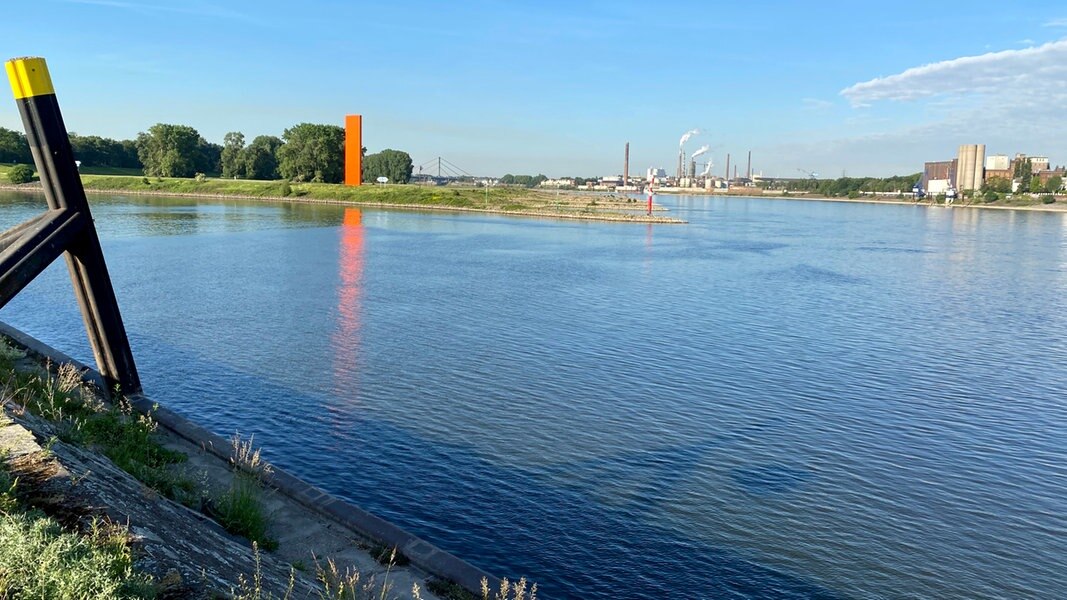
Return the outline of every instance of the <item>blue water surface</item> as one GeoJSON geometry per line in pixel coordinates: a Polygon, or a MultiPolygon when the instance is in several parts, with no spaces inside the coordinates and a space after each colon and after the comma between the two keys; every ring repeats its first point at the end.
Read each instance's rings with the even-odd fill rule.
{"type": "MultiPolygon", "coordinates": [[[[145,389],[152,398],[221,434],[253,434],[271,461],[497,574],[532,577],[553,598],[1065,598],[1067,590],[1067,229],[1064,214],[740,198],[660,197],[687,225],[596,223],[421,212],[364,211],[362,227],[344,229],[339,207],[93,196],[91,202],[145,389]]],[[[0,318],[77,357],[92,359],[61,260],[1,311],[0,318]]],[[[44,208],[41,197],[0,193],[0,225],[9,226],[44,208]]]]}

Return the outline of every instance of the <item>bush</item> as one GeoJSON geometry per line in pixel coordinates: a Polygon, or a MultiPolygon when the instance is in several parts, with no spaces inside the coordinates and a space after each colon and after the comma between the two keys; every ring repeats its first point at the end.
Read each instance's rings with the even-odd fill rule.
{"type": "Polygon", "coordinates": [[[281,189],[281,195],[286,197],[292,194],[292,189],[288,180],[284,180],[282,184],[281,189]]]}
{"type": "Polygon", "coordinates": [[[14,184],[22,184],[31,182],[33,178],[34,169],[28,165],[22,164],[17,164],[11,168],[8,174],[9,180],[14,184]]]}
{"type": "Polygon", "coordinates": [[[987,189],[987,190],[983,192],[983,200],[988,203],[998,201],[1000,198],[999,194],[995,191],[991,189],[987,189]]]}
{"type": "Polygon", "coordinates": [[[1051,204],[1055,202],[1055,199],[1053,195],[1049,194],[1050,195],[1046,195],[1042,196],[1042,203],[1045,204],[1051,204]]]}
{"type": "Polygon", "coordinates": [[[860,192],[856,191],[857,190],[853,190],[849,192],[848,191],[847,197],[850,199],[856,199],[860,197],[861,196],[860,192]]]}
{"type": "Polygon", "coordinates": [[[194,178],[197,182],[202,182],[206,180],[207,178],[205,174],[201,172],[196,172],[194,178]]]}

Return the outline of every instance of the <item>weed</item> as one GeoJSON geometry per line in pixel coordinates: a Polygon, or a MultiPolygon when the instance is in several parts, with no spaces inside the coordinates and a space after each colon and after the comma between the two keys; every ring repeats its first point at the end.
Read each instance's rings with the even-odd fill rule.
{"type": "Polygon", "coordinates": [[[524,576],[514,583],[509,582],[508,578],[501,579],[499,587],[494,596],[490,596],[491,590],[489,589],[488,580],[483,577],[481,582],[482,594],[482,600],[536,600],[537,596],[537,586],[536,582],[527,592],[527,581],[524,576]]]}
{"type": "Polygon", "coordinates": [[[0,340],[0,362],[5,365],[8,365],[13,362],[26,357],[26,353],[10,345],[4,340],[0,340]]]}
{"type": "Polygon", "coordinates": [[[410,559],[398,551],[396,546],[390,547],[379,543],[369,546],[368,551],[373,558],[380,564],[384,566],[405,566],[410,563],[410,559]]]}
{"type": "Polygon", "coordinates": [[[272,471],[272,466],[261,458],[260,449],[254,447],[254,434],[244,442],[237,431],[231,439],[232,452],[230,459],[231,466],[237,471],[242,471],[250,474],[260,481],[267,481],[272,471]]]}
{"type": "MultiPolygon", "coordinates": [[[[66,363],[54,369],[49,362],[43,373],[12,372],[3,388],[1,396],[33,414],[55,423],[57,435],[48,441],[44,450],[49,451],[56,440],[94,448],[109,458],[120,468],[167,497],[181,499],[195,487],[189,479],[171,469],[171,465],[182,462],[187,458],[184,454],[164,448],[156,438],[156,424],[150,415],[136,414],[124,398],[117,396],[117,404],[105,404],[93,388],[83,383],[80,369],[66,363]]],[[[0,356],[10,355],[0,347],[0,356]]]]}
{"type": "MultiPolygon", "coordinates": [[[[254,541],[252,545],[255,569],[250,583],[243,574],[239,575],[237,589],[231,589],[230,597],[234,600],[275,600],[274,595],[268,592],[264,592],[262,586],[262,568],[258,544],[254,541]]],[[[295,585],[295,571],[291,568],[287,591],[280,600],[290,600],[295,585]]]]}
{"type": "Polygon", "coordinates": [[[13,476],[9,470],[7,462],[9,452],[6,450],[0,450],[0,515],[4,515],[9,514],[21,508],[16,495],[16,490],[18,483],[18,478],[13,476]]]}
{"type": "Polygon", "coordinates": [[[67,532],[54,520],[36,511],[0,515],[0,586],[0,598],[151,598],[154,590],[148,577],[133,573],[131,555],[125,530],[97,520],[84,535],[67,532]]]}
{"type": "Polygon", "coordinates": [[[260,496],[261,489],[258,481],[243,473],[236,473],[229,489],[219,497],[212,507],[211,511],[220,524],[229,532],[246,537],[254,543],[268,550],[277,549],[277,541],[267,537],[267,522],[260,496]]]}
{"type": "MultiPolygon", "coordinates": [[[[427,584],[427,589],[440,598],[444,600],[477,600],[476,596],[458,584],[453,581],[435,578],[430,580],[427,584]]],[[[420,598],[415,590],[413,588],[413,596],[420,598]]]]}

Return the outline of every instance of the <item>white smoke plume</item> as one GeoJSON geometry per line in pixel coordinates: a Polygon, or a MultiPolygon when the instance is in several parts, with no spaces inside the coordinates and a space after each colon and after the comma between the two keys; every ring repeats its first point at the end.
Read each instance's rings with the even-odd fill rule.
{"type": "Polygon", "coordinates": [[[705,153],[710,149],[709,145],[703,145],[690,156],[691,159],[694,159],[699,156],[705,153]]]}
{"type": "Polygon", "coordinates": [[[693,129],[683,134],[680,140],[679,146],[680,150],[684,145],[692,136],[700,134],[700,129],[693,129]]]}
{"type": "Polygon", "coordinates": [[[713,166],[713,161],[709,160],[708,161],[705,168],[701,174],[701,177],[705,177],[708,176],[713,166]]]}

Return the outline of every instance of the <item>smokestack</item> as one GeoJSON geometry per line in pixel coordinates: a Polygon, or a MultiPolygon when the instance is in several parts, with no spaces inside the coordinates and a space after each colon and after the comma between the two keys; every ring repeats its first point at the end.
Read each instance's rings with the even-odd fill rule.
{"type": "Polygon", "coordinates": [[[678,160],[678,165],[676,173],[676,176],[679,180],[682,176],[683,165],[684,159],[684,151],[680,150],[678,160]]]}
{"type": "Polygon", "coordinates": [[[734,169],[734,173],[733,177],[736,181],[737,177],[737,167],[735,164],[734,169]]]}
{"type": "Polygon", "coordinates": [[[690,178],[695,178],[696,174],[696,164],[695,160],[691,160],[690,162],[689,175],[690,178]]]}
{"type": "Polygon", "coordinates": [[[728,181],[730,178],[730,161],[731,157],[729,153],[727,155],[726,162],[726,166],[725,177],[728,181]]]}
{"type": "Polygon", "coordinates": [[[626,186],[628,185],[628,176],[629,154],[629,142],[626,142],[625,147],[624,162],[623,185],[626,186]]]}
{"type": "Polygon", "coordinates": [[[751,180],[751,151],[752,150],[748,151],[748,158],[746,172],[746,178],[750,180],[751,180]]]}

